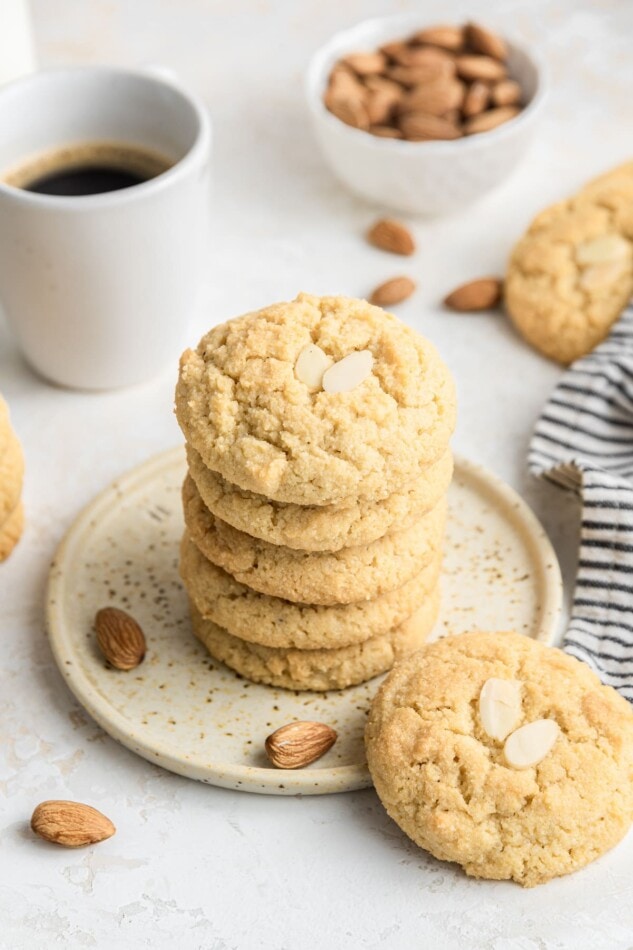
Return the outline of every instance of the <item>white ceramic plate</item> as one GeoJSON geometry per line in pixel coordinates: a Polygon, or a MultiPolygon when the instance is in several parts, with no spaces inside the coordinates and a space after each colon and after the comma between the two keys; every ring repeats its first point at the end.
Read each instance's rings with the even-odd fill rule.
{"type": "MultiPolygon", "coordinates": [[[[136,753],[179,774],[219,786],[270,794],[322,794],[362,788],[371,784],[365,761],[362,737],[368,706],[381,678],[344,691],[323,694],[288,692],[250,683],[211,659],[192,634],[177,568],[178,548],[183,526],[179,491],[185,470],[184,451],[179,448],[157,456],[122,477],[90,503],[74,523],[60,547],[51,568],[48,592],[49,636],[55,659],[72,692],[105,731],[136,753]],[[268,767],[263,751],[263,740],[273,729],[296,718],[328,722],[339,731],[339,742],[318,762],[303,770],[281,771],[268,767]],[[143,664],[129,673],[109,669],[96,648],[93,622],[96,610],[106,605],[121,606],[137,619],[145,631],[149,650],[143,664]]],[[[541,526],[517,494],[484,469],[459,459],[450,493],[445,564],[442,577],[443,609],[434,634],[471,629],[515,629],[544,641],[553,639],[560,611],[562,587],[557,558],[541,526]]]]}

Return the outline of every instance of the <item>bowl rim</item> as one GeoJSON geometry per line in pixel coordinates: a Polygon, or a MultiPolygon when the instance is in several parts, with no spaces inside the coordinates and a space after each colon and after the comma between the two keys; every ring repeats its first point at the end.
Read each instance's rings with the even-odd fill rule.
{"type": "Polygon", "coordinates": [[[536,78],[536,88],[531,99],[518,115],[496,128],[486,132],[451,140],[409,141],[375,136],[366,131],[347,125],[327,110],[322,97],[326,69],[331,68],[333,50],[349,42],[353,45],[356,35],[372,29],[384,32],[386,42],[393,31],[420,29],[430,25],[427,18],[416,13],[406,13],[380,17],[368,18],[335,33],[312,54],[304,78],[304,88],[308,106],[314,118],[329,125],[352,142],[383,151],[410,155],[446,152],[456,154],[467,150],[473,151],[506,137],[533,119],[542,108],[548,93],[548,71],[544,59],[534,48],[514,39],[510,34],[501,34],[513,51],[520,52],[534,67],[536,78]]]}

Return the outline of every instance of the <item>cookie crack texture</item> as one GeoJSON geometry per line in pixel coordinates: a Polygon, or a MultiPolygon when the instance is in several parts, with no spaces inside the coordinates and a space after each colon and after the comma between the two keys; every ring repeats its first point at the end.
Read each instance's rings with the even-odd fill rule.
{"type": "Polygon", "coordinates": [[[380,500],[413,479],[423,465],[434,462],[444,454],[455,422],[455,396],[452,378],[432,345],[392,316],[362,301],[343,297],[318,298],[303,294],[291,303],[275,305],[240,317],[210,331],[195,349],[183,353],[176,395],[176,414],[186,437],[208,467],[236,486],[281,502],[319,505],[336,504],[350,498],[380,500]],[[295,376],[294,367],[300,351],[312,341],[336,362],[355,350],[370,350],[374,360],[372,373],[349,393],[313,392],[295,376]]]}
{"type": "Polygon", "coordinates": [[[470,875],[498,879],[512,879],[528,887],[578,868],[618,843],[633,819],[633,710],[615,691],[602,685],[588,667],[566,654],[514,633],[470,633],[438,641],[399,662],[376,695],[366,729],[368,761],[376,789],[391,816],[413,840],[439,858],[459,862],[470,875]],[[553,718],[562,729],[555,746],[536,767],[515,771],[503,763],[502,744],[486,737],[474,711],[483,684],[491,677],[523,681],[523,724],[542,718],[553,718]]]}

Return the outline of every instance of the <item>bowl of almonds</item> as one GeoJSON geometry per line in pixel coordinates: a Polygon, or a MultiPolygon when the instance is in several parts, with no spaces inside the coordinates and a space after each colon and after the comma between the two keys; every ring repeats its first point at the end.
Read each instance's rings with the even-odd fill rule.
{"type": "Polygon", "coordinates": [[[524,156],[535,133],[545,97],[545,70],[537,54],[484,26],[473,23],[428,26],[416,14],[369,20],[338,34],[315,54],[307,71],[306,92],[315,132],[324,156],[338,178],[353,191],[371,201],[404,213],[437,215],[455,211],[476,200],[504,180],[524,156]]]}

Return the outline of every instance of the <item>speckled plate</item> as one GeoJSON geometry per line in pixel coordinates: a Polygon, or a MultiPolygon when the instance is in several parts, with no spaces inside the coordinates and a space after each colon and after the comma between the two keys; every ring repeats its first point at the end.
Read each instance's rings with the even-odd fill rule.
{"type": "MultiPolygon", "coordinates": [[[[290,692],[252,684],[210,659],[192,633],[177,569],[178,546],[183,528],[179,490],[185,471],[184,452],[179,448],[157,456],[116,481],[82,512],[62,542],[51,569],[48,592],[49,636],[55,659],[72,692],[105,731],[136,753],[181,775],[224,787],[273,794],[317,794],[359,789],[371,784],[364,757],[362,736],[368,705],[381,679],[343,691],[324,694],[290,692]],[[317,764],[302,770],[283,772],[268,767],[262,750],[264,737],[276,727],[297,718],[325,721],[339,730],[339,742],[317,764]],[[96,649],[93,622],[96,609],[106,605],[118,605],[135,615],[146,633],[149,651],[141,667],[127,673],[109,669],[96,649]]],[[[556,556],[540,524],[517,494],[484,469],[459,459],[449,495],[450,510],[442,584],[443,609],[434,634],[471,629],[516,629],[546,642],[553,637],[560,612],[562,585],[556,556]]]]}

